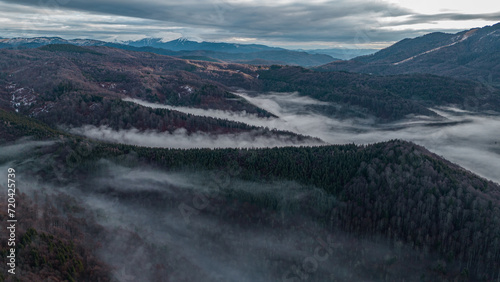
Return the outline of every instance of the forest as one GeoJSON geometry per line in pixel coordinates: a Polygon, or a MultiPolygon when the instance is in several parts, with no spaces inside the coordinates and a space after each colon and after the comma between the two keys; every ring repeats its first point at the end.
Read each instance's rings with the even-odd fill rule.
{"type": "MultiPolygon", "coordinates": [[[[500,258],[500,210],[499,199],[500,186],[477,176],[412,143],[398,140],[362,146],[350,145],[256,149],[157,149],[99,142],[55,131],[42,123],[14,114],[3,113],[0,129],[4,137],[7,130],[13,138],[4,138],[3,146],[9,145],[20,136],[32,136],[37,140],[56,140],[53,144],[37,146],[31,155],[36,161],[19,160],[18,164],[34,176],[49,182],[45,185],[69,186],[79,181],[88,194],[96,189],[87,185],[85,179],[89,179],[103,171],[103,159],[120,166],[133,168],[143,167],[166,172],[201,173],[205,171],[222,176],[216,181],[217,185],[207,186],[210,205],[215,208],[196,210],[196,214],[218,218],[224,222],[255,228],[259,227],[292,228],[294,217],[304,217],[331,232],[344,232],[349,239],[379,242],[381,237],[394,248],[401,243],[420,255],[419,263],[439,262],[423,268],[419,275],[451,279],[493,280],[497,278],[500,258]],[[239,181],[258,183],[274,183],[292,181],[304,186],[305,191],[314,191],[313,186],[334,198],[309,196],[299,201],[285,202],[271,190],[256,192],[238,189],[239,181]],[[222,185],[229,170],[233,184],[222,185]],[[275,214],[280,214],[285,221],[277,221],[275,214]]],[[[75,219],[64,220],[72,199],[61,194],[62,202],[48,202],[46,209],[52,204],[63,214],[60,221],[53,218],[44,226],[26,220],[22,246],[30,246],[29,267],[22,270],[46,277],[48,270],[39,272],[39,260],[50,261],[56,256],[63,256],[59,263],[43,264],[58,271],[63,276],[77,280],[84,275],[101,275],[107,269],[87,271],[98,263],[93,260],[82,260],[89,248],[81,248],[79,244],[98,244],[90,238],[77,241],[67,234],[101,234],[89,223],[75,230],[75,219]]],[[[106,195],[115,195],[120,203],[136,199],[160,209],[177,206],[183,201],[173,197],[147,193],[132,194],[104,187],[106,195]]],[[[415,256],[397,258],[382,270],[369,265],[364,266],[363,274],[366,279],[387,275],[403,275],[394,269],[415,256]]],[[[174,187],[182,200],[192,198],[198,194],[174,187]]],[[[32,206],[26,198],[26,207],[32,206]]],[[[188,208],[184,212],[194,212],[188,208]]],[[[5,157],[0,164],[5,164],[5,157]]]]}
{"type": "MultiPolygon", "coordinates": [[[[0,168],[16,167],[22,180],[17,199],[25,216],[18,229],[17,253],[20,257],[20,271],[27,280],[84,281],[144,280],[191,281],[217,281],[243,276],[248,281],[321,281],[330,280],[351,281],[493,281],[500,278],[500,186],[453,163],[417,144],[398,139],[362,144],[333,145],[311,136],[315,125],[303,117],[328,118],[330,135],[343,134],[343,120],[358,129],[352,119],[370,120],[382,126],[416,116],[442,123],[423,126],[445,126],[469,122],[449,119],[435,108],[452,107],[469,115],[489,113],[500,105],[498,90],[476,82],[425,74],[412,74],[384,76],[343,72],[321,72],[294,66],[258,66],[180,59],[151,53],[130,51],[106,47],[86,47],[67,45],[48,45],[37,49],[0,50],[0,168]],[[271,144],[259,149],[240,146],[225,146],[215,138],[217,147],[174,149],[165,144],[157,148],[127,144],[123,141],[109,142],[74,130],[87,125],[120,133],[133,131],[146,140],[153,133],[162,140],[180,131],[189,138],[207,142],[207,136],[250,136],[248,146],[256,145],[256,137],[269,137],[271,144]],[[251,102],[252,93],[269,98],[277,92],[292,92],[280,98],[296,102],[288,113],[274,100],[268,99],[268,111],[251,102]],[[253,125],[233,120],[181,112],[182,107],[245,117],[265,123],[253,125]],[[279,119],[293,131],[264,126],[279,119]],[[315,257],[318,243],[325,249],[329,259],[315,257]],[[154,103],[158,108],[132,103],[133,99],[154,103]],[[296,130],[294,122],[304,118],[303,131],[296,130]],[[143,262],[144,268],[132,267],[143,262]],[[141,277],[146,268],[147,277],[141,277]]],[[[489,153],[499,148],[486,138],[481,140],[489,153]]],[[[2,244],[0,254],[5,258],[9,250],[2,244]]],[[[361,126],[355,135],[369,131],[361,126]]]]}

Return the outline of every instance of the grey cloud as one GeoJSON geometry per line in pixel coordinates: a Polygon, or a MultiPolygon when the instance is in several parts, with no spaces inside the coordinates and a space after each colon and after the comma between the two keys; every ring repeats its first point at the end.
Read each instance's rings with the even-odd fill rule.
{"type": "MultiPolygon", "coordinates": [[[[430,14],[416,14],[412,15],[407,19],[403,21],[391,21],[391,26],[405,25],[416,24],[429,23],[433,23],[446,20],[453,21],[481,20],[492,21],[498,21],[500,18],[500,12],[494,12],[496,13],[472,14],[448,13],[430,14]]],[[[452,32],[456,32],[460,30],[450,30],[452,32]]],[[[439,31],[445,31],[440,29],[439,31]]]]}
{"type": "MultiPolygon", "coordinates": [[[[374,42],[392,42],[405,37],[422,35],[423,30],[408,30],[396,31],[390,30],[390,26],[382,25],[379,20],[403,16],[430,21],[443,15],[428,16],[416,14],[409,10],[398,6],[380,1],[331,1],[320,3],[301,3],[293,2],[285,4],[273,5],[266,2],[244,3],[228,2],[224,0],[209,1],[193,0],[180,2],[148,1],[66,1],[2,0],[0,4],[15,13],[22,10],[24,15],[28,9],[34,14],[40,14],[44,17],[50,19],[52,10],[80,11],[95,15],[111,15],[129,17],[121,22],[125,27],[116,26],[109,30],[89,26],[84,23],[78,23],[71,19],[67,19],[68,28],[61,32],[68,36],[79,37],[100,34],[101,38],[117,33],[151,36],[172,26],[180,27],[179,31],[186,36],[196,37],[215,41],[233,37],[255,38],[259,40],[281,42],[320,41],[355,44],[361,35],[365,40],[364,44],[374,42]],[[144,23],[152,28],[133,28],[142,27],[144,23]],[[147,20],[142,23],[136,19],[147,20]]],[[[453,20],[494,18],[496,14],[481,15],[468,15],[442,14],[447,18],[453,20]]],[[[56,28],[42,25],[36,26],[42,30],[61,34],[56,28]]],[[[36,33],[36,28],[28,30],[36,33]]],[[[15,28],[10,28],[13,33],[15,28]]]]}

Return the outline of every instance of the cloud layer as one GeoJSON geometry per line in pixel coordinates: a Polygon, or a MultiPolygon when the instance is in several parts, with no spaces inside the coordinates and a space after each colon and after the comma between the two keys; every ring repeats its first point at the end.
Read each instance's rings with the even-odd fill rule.
{"type": "Polygon", "coordinates": [[[47,35],[58,35],[68,37],[92,37],[98,39],[126,39],[150,36],[158,36],[172,39],[180,35],[206,41],[235,41],[248,40],[272,45],[314,47],[341,45],[356,47],[382,47],[406,37],[413,37],[437,30],[439,26],[432,28],[412,28],[411,24],[434,24],[441,21],[461,22],[451,32],[473,27],[465,21],[480,21],[483,25],[493,23],[498,20],[500,13],[493,8],[484,13],[468,13],[452,12],[428,14],[420,14],[408,8],[384,1],[357,0],[353,1],[340,0],[314,1],[287,1],[269,2],[257,0],[249,1],[215,0],[206,1],[198,0],[189,0],[180,2],[152,0],[99,1],[61,0],[42,1],[28,0],[1,0],[0,9],[9,13],[2,19],[3,36],[11,36],[17,33],[47,35]],[[402,29],[394,29],[394,26],[409,25],[402,29]],[[310,42],[317,46],[304,46],[305,42],[310,42]]]}
{"type": "Polygon", "coordinates": [[[307,141],[300,141],[293,137],[274,136],[270,137],[260,135],[260,132],[253,132],[234,134],[213,135],[200,132],[188,134],[185,129],[179,129],[172,133],[161,133],[153,131],[148,131],[142,132],[136,129],[124,130],[117,131],[105,126],[98,127],[92,126],[83,126],[85,127],[71,129],[71,132],[77,134],[86,136],[94,139],[117,143],[150,147],[191,149],[192,148],[260,148],[273,147],[296,146],[307,146],[321,145],[321,142],[307,141]]]}
{"type": "MultiPolygon", "coordinates": [[[[279,129],[319,138],[330,144],[344,144],[348,143],[365,144],[387,141],[393,139],[401,139],[411,141],[423,146],[451,161],[482,176],[500,183],[500,178],[497,173],[500,169],[500,132],[491,129],[500,127],[500,118],[493,116],[482,116],[452,108],[432,109],[443,118],[435,120],[424,117],[416,117],[392,124],[378,125],[371,120],[339,120],[316,112],[308,106],[326,104],[311,98],[299,96],[298,93],[249,93],[240,91],[235,93],[249,102],[274,114],[279,118],[261,118],[250,114],[169,106],[150,103],[138,100],[126,99],[145,106],[166,108],[196,115],[234,120],[252,125],[279,129]]],[[[231,147],[252,146],[256,147],[279,146],[286,145],[286,140],[277,141],[268,139],[258,140],[252,140],[247,136],[243,135],[235,136],[223,136],[216,139],[211,139],[197,134],[193,136],[194,144],[212,148],[226,146],[231,147]]],[[[140,141],[157,139],[146,137],[153,133],[128,132],[125,137],[135,136],[136,144],[151,145],[148,141],[140,141]]],[[[96,138],[106,130],[91,128],[79,132],[96,138]]],[[[180,140],[169,144],[188,144],[189,136],[179,137],[175,134],[174,140],[180,140]]],[[[115,136],[111,141],[127,140],[113,134],[102,134],[103,139],[115,136]]],[[[158,137],[159,146],[169,147],[164,137],[158,137]]]]}

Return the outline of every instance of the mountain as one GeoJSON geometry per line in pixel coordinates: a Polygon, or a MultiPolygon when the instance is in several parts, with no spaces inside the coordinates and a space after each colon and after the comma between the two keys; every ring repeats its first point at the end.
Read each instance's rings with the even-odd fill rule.
{"type": "Polygon", "coordinates": [[[328,106],[321,106],[316,109],[329,116],[340,118],[360,117],[365,118],[375,118],[381,123],[405,119],[409,116],[419,115],[431,117],[439,116],[428,108],[449,106],[474,112],[490,112],[498,114],[500,103],[500,91],[475,82],[424,74],[415,74],[384,76],[342,72],[318,72],[303,68],[286,66],[272,66],[271,68],[258,70],[259,77],[254,89],[261,91],[274,91],[281,92],[298,91],[301,95],[311,97],[331,104],[328,106]]]}
{"type": "Polygon", "coordinates": [[[330,49],[321,49],[301,50],[298,51],[304,51],[311,54],[324,54],[329,55],[332,57],[337,58],[341,60],[348,60],[359,56],[368,55],[375,53],[379,50],[377,49],[359,49],[339,48],[334,48],[330,49]]]}
{"type": "MultiPolygon", "coordinates": [[[[334,62],[316,68],[317,70],[326,71],[337,70],[378,74],[384,74],[427,73],[462,78],[486,80],[490,77],[498,77],[500,73],[500,56],[498,50],[500,50],[500,23],[482,28],[476,28],[454,34],[441,33],[437,32],[411,39],[405,39],[372,55],[360,56],[348,61],[334,62]]],[[[491,84],[499,86],[499,81],[487,81],[491,84]]]]}
{"type": "MultiPolygon", "coordinates": [[[[18,272],[29,281],[298,281],[494,281],[499,279],[500,259],[500,186],[477,175],[411,142],[394,140],[365,145],[328,145],[315,138],[271,127],[280,119],[294,127],[302,122],[311,131],[310,116],[291,116],[309,107],[326,123],[329,116],[342,118],[371,117],[378,122],[397,121],[412,115],[438,118],[439,114],[429,108],[447,106],[493,114],[500,104],[498,92],[476,82],[426,74],[412,74],[383,76],[343,72],[320,72],[296,66],[261,66],[193,60],[103,46],[81,46],[65,43],[26,48],[0,50],[0,169],[0,183],[9,183],[8,179],[15,171],[17,212],[23,217],[17,224],[16,259],[18,272]],[[294,111],[281,116],[261,108],[280,109],[280,104],[265,99],[265,105],[234,90],[258,91],[264,97],[292,91],[284,97],[294,111]],[[242,122],[258,119],[259,125],[242,122]],[[245,141],[230,145],[228,139],[245,141]],[[265,140],[261,149],[251,148],[265,140]],[[136,146],[138,139],[147,145],[136,146]]],[[[1,217],[8,217],[8,202],[4,193],[0,206],[1,217]]],[[[334,135],[341,131],[339,118],[329,129],[334,135]]],[[[0,280],[6,279],[8,264],[0,265],[0,280]]],[[[492,155],[499,151],[496,144],[482,152],[492,155]]],[[[468,127],[476,141],[484,133],[468,127]]],[[[0,251],[5,257],[11,249],[4,243],[0,251]]],[[[1,232],[0,239],[7,243],[9,233],[1,232]]]]}
{"type": "MultiPolygon", "coordinates": [[[[18,271],[32,280],[58,279],[77,280],[136,280],[137,276],[147,281],[158,280],[220,281],[222,277],[248,277],[247,281],[274,281],[305,277],[312,281],[335,279],[415,281],[472,280],[493,281],[498,278],[500,255],[500,186],[477,176],[412,143],[396,140],[364,146],[346,145],[294,148],[190,150],[157,149],[99,142],[58,131],[25,116],[0,109],[0,136],[11,135],[12,140],[0,140],[0,166],[15,167],[18,193],[16,199],[23,217],[16,228],[20,241],[16,246],[18,271]],[[145,267],[131,267],[140,261],[145,267]],[[31,136],[32,142],[20,139],[31,136]]],[[[1,214],[6,216],[5,200],[1,214]]],[[[3,232],[0,238],[6,241],[7,235],[3,232]]],[[[5,244],[0,251],[9,252],[5,244]]]]}
{"type": "Polygon", "coordinates": [[[10,38],[0,39],[0,48],[35,48],[51,44],[70,44],[80,46],[105,46],[107,43],[103,41],[88,39],[73,39],[69,40],[63,39],[59,37],[37,37],[33,38],[10,38]]]}
{"type": "Polygon", "coordinates": [[[257,65],[295,65],[307,67],[320,65],[326,62],[330,62],[336,59],[324,54],[310,54],[303,51],[277,50],[261,51],[245,53],[228,53],[204,50],[182,51],[175,51],[159,48],[147,46],[141,47],[137,47],[113,44],[107,44],[107,46],[128,50],[153,53],[195,60],[223,62],[257,65]]]}
{"type": "MultiPolygon", "coordinates": [[[[201,50],[199,51],[190,51],[189,55],[195,55],[213,58],[217,59],[221,61],[245,64],[262,65],[273,65],[277,64],[282,65],[295,65],[307,67],[320,65],[325,62],[329,62],[336,59],[324,54],[310,54],[306,52],[293,51],[289,50],[274,50],[243,53],[227,53],[201,50]]],[[[180,51],[182,53],[186,52],[180,51]]]]}
{"type": "MultiPolygon", "coordinates": [[[[135,52],[103,46],[86,47],[64,44],[44,45],[38,49],[0,50],[2,82],[1,92],[6,93],[0,104],[30,115],[54,119],[54,115],[46,113],[47,106],[54,110],[65,109],[71,105],[71,112],[82,114],[98,126],[105,111],[90,111],[93,103],[107,103],[115,99],[127,97],[166,105],[249,113],[264,117],[272,117],[270,113],[264,111],[232,93],[235,87],[255,91],[299,92],[300,96],[307,96],[330,104],[313,106],[321,113],[338,118],[350,118],[355,117],[374,118],[381,122],[401,120],[410,115],[439,116],[429,107],[451,106],[475,112],[497,111],[500,104],[498,92],[478,83],[430,75],[415,74],[411,75],[381,76],[340,72],[318,72],[299,67],[281,66],[257,66],[188,60],[142,52],[135,52]],[[83,99],[86,104],[83,108],[76,102],[83,99]]],[[[57,115],[59,119],[73,117],[72,125],[78,126],[82,124],[83,116],[57,115]]],[[[162,127],[152,115],[148,126],[141,124],[140,129],[162,127]]],[[[108,125],[117,130],[121,121],[113,118],[108,125]]],[[[224,121],[224,127],[230,127],[231,122],[224,121]]],[[[118,107],[124,107],[124,103],[119,104],[110,103],[118,107]]],[[[125,129],[132,125],[125,123],[125,129]]]]}
{"type": "MultiPolygon", "coordinates": [[[[158,38],[146,38],[141,40],[124,42],[124,44],[135,47],[149,47],[177,51],[184,56],[194,56],[214,58],[222,61],[240,63],[263,65],[280,64],[286,65],[317,66],[337,59],[323,53],[313,53],[301,51],[294,51],[281,48],[255,44],[220,43],[210,42],[196,42],[181,38],[172,41],[164,42],[158,38]]],[[[174,55],[171,53],[165,55],[174,55]]],[[[156,52],[161,53],[161,51],[156,52]]]]}
{"type": "Polygon", "coordinates": [[[270,65],[274,64],[291,65],[298,65],[307,67],[322,65],[337,60],[326,54],[311,54],[301,51],[294,51],[281,48],[269,47],[264,45],[248,44],[216,43],[204,42],[200,43],[192,41],[180,39],[163,43],[161,39],[149,38],[136,41],[130,41],[122,43],[114,43],[88,39],[76,39],[68,40],[57,37],[38,37],[36,38],[22,38],[0,39],[0,49],[5,48],[15,49],[36,48],[47,45],[56,44],[69,44],[79,46],[105,46],[134,51],[147,52],[184,58],[189,58],[193,60],[214,61],[219,61],[260,65],[270,65]]]}
{"type": "Polygon", "coordinates": [[[116,131],[127,130],[153,131],[160,133],[187,137],[195,133],[214,137],[245,133],[250,138],[280,138],[291,144],[309,142],[321,143],[320,140],[298,134],[256,126],[230,120],[189,114],[169,108],[160,109],[124,101],[124,98],[140,99],[161,105],[168,104],[174,106],[217,110],[237,114],[244,114],[259,117],[272,117],[274,116],[230,92],[228,87],[213,78],[226,75],[228,79],[247,80],[252,77],[241,70],[251,73],[257,68],[240,65],[232,65],[222,64],[205,66],[180,59],[148,53],[134,52],[107,47],[83,47],[66,44],[44,45],[37,49],[9,50],[0,50],[1,63],[0,70],[0,108],[12,110],[38,119],[54,127],[78,128],[90,125],[116,131]]]}
{"type": "Polygon", "coordinates": [[[201,42],[191,41],[184,38],[180,38],[175,40],[165,42],[160,38],[146,38],[136,41],[125,41],[124,44],[136,47],[146,47],[146,46],[165,49],[175,51],[191,51],[200,50],[230,53],[248,53],[264,51],[273,51],[286,50],[286,49],[275,47],[270,47],[265,45],[253,44],[240,44],[234,43],[212,42],[201,42]]]}

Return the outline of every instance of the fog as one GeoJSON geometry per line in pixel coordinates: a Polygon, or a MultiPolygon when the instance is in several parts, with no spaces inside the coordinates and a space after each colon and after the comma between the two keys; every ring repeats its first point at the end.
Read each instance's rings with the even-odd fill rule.
{"type": "MultiPolygon", "coordinates": [[[[240,122],[259,127],[267,127],[302,134],[311,125],[317,128],[318,122],[323,116],[307,111],[306,107],[312,105],[328,105],[328,103],[323,102],[307,97],[299,96],[297,92],[289,93],[279,93],[273,92],[269,93],[262,98],[254,98],[241,91],[233,93],[259,107],[264,109],[278,117],[278,118],[271,117],[267,118],[259,117],[256,115],[243,112],[238,112],[218,110],[183,107],[177,107],[148,102],[137,99],[126,98],[124,101],[132,102],[144,106],[154,108],[164,108],[198,116],[210,117],[230,120],[240,122]]],[[[329,125],[341,125],[334,120],[326,120],[323,128],[319,128],[315,133],[316,137],[321,129],[327,129],[329,125]]]]}
{"type": "Polygon", "coordinates": [[[252,148],[275,147],[291,146],[314,145],[318,145],[323,144],[319,141],[309,140],[298,140],[298,138],[291,136],[264,136],[258,131],[234,134],[218,134],[218,135],[199,132],[189,134],[185,129],[179,129],[171,133],[167,132],[148,131],[140,131],[136,129],[122,130],[117,131],[105,126],[97,127],[89,125],[83,127],[70,129],[70,132],[77,134],[86,136],[90,138],[117,143],[150,147],[175,148],[189,149],[190,148],[252,148]]]}
{"type": "MultiPolygon", "coordinates": [[[[130,281],[135,281],[140,277],[146,281],[154,280],[153,265],[160,263],[171,266],[168,275],[170,281],[255,281],[276,280],[280,273],[276,267],[269,263],[269,256],[275,256],[287,261],[299,260],[309,254],[291,247],[300,243],[305,245],[314,243],[314,238],[310,238],[310,242],[301,242],[303,234],[299,232],[284,235],[265,227],[245,230],[236,225],[225,223],[224,216],[226,207],[216,206],[211,203],[201,209],[196,209],[196,213],[185,215],[179,211],[182,203],[194,210],[196,206],[193,202],[195,198],[203,197],[210,201],[220,197],[220,191],[208,189],[208,184],[211,180],[209,172],[164,172],[148,168],[126,168],[106,162],[104,175],[87,180],[86,187],[93,187],[91,193],[87,190],[77,192],[77,197],[85,202],[88,208],[100,214],[99,223],[114,228],[136,231],[145,248],[131,248],[126,243],[126,235],[116,238],[102,250],[103,257],[117,267],[115,274],[119,277],[130,277],[130,281]],[[150,249],[164,250],[165,254],[151,254],[150,249]],[[222,212],[222,218],[214,215],[222,212]],[[137,263],[141,263],[142,267],[138,268],[137,263]],[[117,256],[117,251],[123,254],[117,256]]],[[[229,185],[223,189],[232,191],[242,189],[250,193],[275,193],[284,194],[283,188],[289,187],[287,196],[281,200],[294,199],[298,200],[312,194],[328,197],[319,189],[307,189],[295,183],[275,183],[261,184],[231,179],[229,185]]]]}
{"type": "MultiPolygon", "coordinates": [[[[408,140],[425,147],[431,151],[479,175],[494,181],[500,183],[500,128],[500,117],[493,115],[480,115],[451,107],[431,109],[439,114],[440,118],[433,118],[422,116],[409,117],[399,122],[377,125],[374,119],[338,119],[326,116],[315,110],[311,105],[325,105],[329,104],[307,97],[302,97],[297,93],[255,93],[241,90],[234,93],[249,102],[277,116],[279,118],[261,118],[251,114],[160,105],[128,99],[133,102],[153,107],[162,107],[196,115],[229,119],[257,126],[265,126],[319,138],[330,144],[344,144],[348,143],[363,144],[368,144],[396,139],[408,140]]],[[[244,142],[240,140],[237,145],[231,145],[228,137],[219,137],[224,142],[208,141],[206,146],[211,148],[229,146],[246,146],[244,142]]],[[[262,142],[262,147],[269,146],[283,146],[285,142],[275,142],[268,139],[262,142]]],[[[203,145],[205,141],[199,141],[196,146],[203,145]]]]}
{"type": "MultiPolygon", "coordinates": [[[[109,160],[95,161],[93,172],[73,176],[81,180],[58,186],[57,175],[47,174],[45,159],[52,157],[50,153],[33,148],[29,155],[22,152],[14,153],[11,165],[17,168],[18,189],[32,196],[36,191],[39,199],[52,200],[62,193],[76,199],[77,203],[87,211],[83,214],[68,214],[74,217],[84,216],[88,220],[94,220],[106,230],[99,238],[100,247],[96,250],[99,258],[111,266],[113,279],[117,281],[320,281],[335,279],[349,279],[360,280],[364,276],[352,265],[361,263],[367,265],[365,271],[381,271],[376,268],[378,262],[398,257],[401,251],[413,252],[406,247],[393,248],[383,241],[379,242],[358,239],[320,224],[309,213],[325,214],[339,203],[336,198],[315,187],[306,186],[290,181],[278,182],[250,181],[239,179],[235,171],[165,171],[143,165],[126,167],[109,160]],[[277,200],[277,209],[254,208],[241,200],[250,195],[254,197],[268,197],[277,200]],[[35,168],[45,171],[43,179],[37,178],[35,168]],[[43,158],[32,158],[42,153],[43,158]]],[[[417,277],[418,271],[400,272],[397,268],[389,274],[393,277],[417,277]]],[[[5,175],[0,175],[0,181],[5,182],[5,175]]],[[[55,205],[65,207],[64,202],[55,205]]]]}
{"type": "Polygon", "coordinates": [[[19,140],[14,144],[4,145],[0,146],[0,165],[5,162],[11,161],[20,154],[26,154],[32,150],[37,147],[41,147],[50,145],[55,143],[52,141],[34,141],[27,138],[23,138],[19,140]]]}

